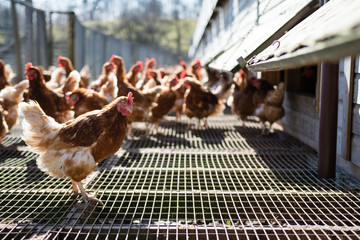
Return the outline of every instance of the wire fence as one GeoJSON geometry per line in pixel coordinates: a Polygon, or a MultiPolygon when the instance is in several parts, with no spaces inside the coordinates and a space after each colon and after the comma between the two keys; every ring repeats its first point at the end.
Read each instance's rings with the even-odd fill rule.
{"type": "Polygon", "coordinates": [[[24,66],[27,62],[31,62],[35,65],[40,65],[46,68],[52,65],[56,65],[58,56],[68,56],[73,62],[75,69],[80,70],[84,65],[88,65],[90,69],[92,78],[96,78],[101,72],[102,65],[106,61],[114,54],[121,55],[124,59],[125,66],[128,70],[135,62],[139,60],[143,61],[147,58],[155,58],[159,66],[172,65],[178,63],[179,56],[169,51],[153,46],[143,45],[119,39],[101,32],[84,26],[73,12],[60,12],[56,11],[48,12],[34,8],[25,2],[14,0],[9,1],[2,1],[0,4],[0,33],[0,57],[6,64],[10,64],[17,75],[15,82],[23,78],[24,66]]]}

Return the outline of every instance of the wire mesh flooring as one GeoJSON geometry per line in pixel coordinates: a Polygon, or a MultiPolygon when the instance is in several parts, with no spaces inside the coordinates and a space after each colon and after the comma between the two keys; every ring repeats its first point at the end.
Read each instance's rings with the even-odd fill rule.
{"type": "Polygon", "coordinates": [[[95,190],[98,198],[104,202],[105,206],[86,204],[81,199],[70,196],[71,182],[67,179],[57,179],[42,173],[36,166],[37,155],[29,150],[21,139],[20,124],[6,136],[0,149],[0,239],[222,239],[360,239],[360,183],[338,169],[336,180],[317,180],[317,156],[315,152],[281,131],[276,131],[268,136],[261,136],[260,124],[254,119],[247,121],[245,126],[233,115],[225,114],[209,118],[209,128],[197,127],[184,117],[179,122],[171,115],[158,128],[164,134],[154,134],[151,128],[149,137],[144,137],[144,124],[134,124],[135,137],[126,139],[117,153],[100,163],[97,169],[84,181],[86,188],[95,190]],[[191,130],[185,131],[189,122],[193,124],[191,130]]]}

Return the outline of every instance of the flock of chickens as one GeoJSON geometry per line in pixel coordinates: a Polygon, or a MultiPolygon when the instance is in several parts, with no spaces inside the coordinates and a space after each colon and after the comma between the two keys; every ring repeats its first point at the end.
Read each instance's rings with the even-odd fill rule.
{"type": "Polygon", "coordinates": [[[248,115],[256,115],[263,124],[263,134],[268,131],[264,122],[274,123],[284,115],[282,104],[285,88],[282,82],[275,88],[265,80],[254,78],[247,79],[246,73],[241,69],[233,79],[231,74],[223,73],[205,66],[206,75],[198,59],[189,66],[182,60],[178,66],[165,69],[156,69],[156,59],[146,59],[145,67],[140,60],[126,72],[122,56],[113,55],[109,61],[103,64],[101,74],[95,81],[90,81],[89,69],[84,68],[81,72],[75,70],[70,59],[60,56],[58,60],[58,68],[47,70],[40,66],[34,66],[29,62],[25,67],[26,79],[15,85],[11,84],[12,74],[0,58],[0,141],[17,122],[19,111],[23,114],[23,138],[27,145],[39,154],[37,165],[43,171],[55,177],[66,177],[71,180],[74,194],[79,194],[79,189],[85,202],[94,201],[104,205],[100,200],[89,196],[81,183],[96,167],[97,163],[114,154],[120,147],[125,137],[132,136],[132,122],[145,122],[147,136],[149,133],[148,122],[154,124],[157,133],[160,121],[170,112],[175,112],[178,120],[183,113],[190,118],[197,118],[200,125],[207,126],[207,117],[220,113],[225,109],[225,103],[231,106],[232,112],[245,121],[248,115]],[[207,74],[207,82],[203,80],[207,74]]]}

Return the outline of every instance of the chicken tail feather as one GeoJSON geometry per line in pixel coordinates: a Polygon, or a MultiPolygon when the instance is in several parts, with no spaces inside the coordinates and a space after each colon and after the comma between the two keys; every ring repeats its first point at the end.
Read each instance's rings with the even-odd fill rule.
{"type": "Polygon", "coordinates": [[[31,101],[29,103],[23,102],[19,103],[19,111],[23,114],[24,118],[22,123],[23,129],[23,140],[34,150],[38,152],[44,152],[48,143],[55,137],[61,126],[61,124],[57,123],[53,118],[46,115],[37,102],[29,100],[31,101]]]}
{"type": "Polygon", "coordinates": [[[71,92],[79,88],[79,86],[81,78],[80,73],[74,70],[74,71],[71,72],[68,77],[64,84],[63,89],[62,87],[63,93],[65,93],[70,91],[71,92]]]}
{"type": "Polygon", "coordinates": [[[266,104],[273,105],[273,106],[280,105],[282,104],[284,96],[285,86],[283,82],[280,82],[275,90],[270,92],[269,93],[265,100],[266,104]]]}
{"type": "Polygon", "coordinates": [[[214,111],[209,115],[212,116],[222,113],[225,109],[225,105],[221,102],[223,101],[219,101],[219,104],[216,105],[214,111]]]}

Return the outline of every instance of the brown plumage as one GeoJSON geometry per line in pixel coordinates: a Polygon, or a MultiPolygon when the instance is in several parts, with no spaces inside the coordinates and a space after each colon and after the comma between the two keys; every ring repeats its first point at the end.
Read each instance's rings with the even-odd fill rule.
{"type": "Polygon", "coordinates": [[[79,88],[78,89],[72,92],[68,92],[66,95],[67,104],[72,107],[72,108],[75,113],[75,117],[76,117],[87,112],[98,109],[102,109],[103,107],[109,103],[108,100],[97,92],[91,89],[79,88]]]}
{"type": "Polygon", "coordinates": [[[255,115],[259,117],[259,118],[262,123],[263,128],[262,129],[262,134],[268,134],[271,129],[272,124],[284,116],[285,112],[284,107],[283,109],[282,104],[284,96],[285,86],[283,82],[280,82],[275,90],[272,90],[268,91],[264,99],[263,103],[260,104],[255,111],[255,115]],[[267,129],[266,123],[268,122],[269,123],[269,127],[267,129]]]}
{"type": "Polygon", "coordinates": [[[65,71],[65,76],[68,77],[71,72],[75,70],[73,66],[72,62],[69,58],[61,56],[59,56],[58,59],[58,63],[59,67],[62,67],[65,71]]]}
{"type": "Polygon", "coordinates": [[[89,84],[91,76],[90,69],[88,65],[84,65],[80,71],[81,80],[80,83],[80,87],[87,88],[89,84]]]}
{"type": "Polygon", "coordinates": [[[126,78],[131,85],[135,87],[138,81],[138,75],[141,71],[142,73],[143,63],[140,61],[137,62],[137,63],[132,66],[127,74],[126,73],[126,78]]]}
{"type": "Polygon", "coordinates": [[[154,68],[156,64],[156,60],[154,58],[148,59],[150,58],[146,58],[145,63],[144,73],[143,77],[141,81],[141,86],[138,88],[143,89],[144,85],[148,82],[149,78],[148,72],[149,74],[153,69],[154,71],[154,68]]]}
{"type": "Polygon", "coordinates": [[[7,133],[9,130],[7,124],[5,120],[5,116],[7,113],[8,112],[4,110],[1,104],[2,100],[0,97],[0,145],[1,143],[3,138],[7,133]]]}
{"type": "Polygon", "coordinates": [[[194,78],[200,81],[202,81],[203,77],[204,77],[202,72],[201,71],[202,67],[201,62],[199,59],[196,59],[190,66],[190,71],[194,78]]]}
{"type": "Polygon", "coordinates": [[[125,96],[130,92],[132,92],[134,97],[134,103],[139,104],[146,104],[146,100],[141,91],[136,88],[129,83],[126,78],[124,65],[123,58],[119,56],[113,55],[110,60],[112,62],[116,65],[116,74],[118,81],[118,96],[125,96]]]}
{"type": "Polygon", "coordinates": [[[26,75],[29,80],[30,84],[28,94],[29,99],[37,101],[46,114],[54,118],[57,122],[61,123],[65,122],[73,117],[73,113],[70,109],[63,94],[55,92],[47,87],[41,71],[36,67],[32,66],[29,62],[26,68],[26,75]]]}
{"type": "Polygon", "coordinates": [[[219,70],[212,68],[208,67],[210,66],[205,66],[205,68],[204,68],[206,71],[208,78],[208,82],[207,80],[206,85],[210,88],[216,84],[219,80],[221,78],[221,74],[219,70]]]}
{"type": "Polygon", "coordinates": [[[131,137],[132,133],[132,127],[131,123],[134,122],[145,122],[146,128],[146,135],[149,135],[148,120],[150,120],[151,109],[155,104],[155,100],[159,92],[160,92],[162,88],[161,86],[157,86],[148,90],[145,90],[142,92],[147,102],[146,104],[138,104],[134,102],[134,106],[132,115],[130,116],[128,120],[130,124],[128,133],[131,137]]]}
{"type": "Polygon", "coordinates": [[[264,101],[265,95],[266,97],[267,92],[273,90],[273,86],[265,80],[254,78],[247,80],[246,73],[240,70],[240,75],[237,75],[237,78],[235,78],[234,86],[234,90],[232,95],[233,99],[231,106],[232,112],[240,117],[243,122],[247,119],[248,116],[254,115],[256,108],[260,106],[264,101]]]}
{"type": "Polygon", "coordinates": [[[118,89],[117,78],[114,73],[111,73],[108,77],[108,82],[103,85],[102,86],[99,92],[100,95],[105,97],[108,101],[109,102],[113,101],[118,95],[118,89]]]}
{"type": "Polygon", "coordinates": [[[168,87],[162,87],[162,89],[158,96],[156,98],[155,102],[155,106],[151,108],[151,114],[150,119],[151,121],[155,126],[156,133],[158,131],[158,127],[161,119],[170,112],[174,105],[177,97],[175,92],[170,89],[172,88],[168,87]]]}
{"type": "Polygon", "coordinates": [[[246,117],[253,115],[254,112],[256,108],[255,102],[254,104],[253,100],[253,96],[256,91],[256,89],[254,86],[246,84],[245,89],[243,84],[241,87],[236,83],[234,83],[234,90],[232,95],[233,99],[231,106],[232,113],[238,115],[243,122],[248,118],[246,117]]]}
{"type": "Polygon", "coordinates": [[[92,82],[89,87],[94,90],[98,92],[99,92],[102,86],[108,82],[108,78],[110,74],[114,71],[114,66],[113,64],[109,62],[105,62],[102,67],[102,72],[98,78],[98,79],[92,82]]]}
{"type": "Polygon", "coordinates": [[[207,126],[207,117],[218,114],[224,110],[224,104],[210,91],[202,86],[201,83],[193,78],[185,78],[184,82],[188,87],[185,93],[184,98],[183,113],[190,118],[194,117],[198,119],[200,124],[201,119],[204,119],[204,126],[207,126]]]}
{"type": "Polygon", "coordinates": [[[176,94],[176,98],[173,109],[170,111],[175,111],[176,113],[176,119],[179,120],[180,120],[183,110],[184,96],[187,89],[186,85],[184,83],[183,79],[177,80],[177,78],[175,78],[171,80],[170,84],[172,89],[175,93],[176,94]]]}
{"type": "MultiPolygon", "coordinates": [[[[129,123],[136,122],[146,122],[146,124],[149,119],[150,113],[150,109],[152,106],[154,101],[157,94],[162,88],[159,86],[147,90],[142,91],[136,88],[129,83],[125,77],[125,70],[123,61],[122,57],[113,55],[110,60],[112,62],[116,65],[116,74],[118,81],[118,96],[124,96],[131,92],[133,93],[134,99],[134,109],[132,114],[129,119],[129,123]]],[[[132,128],[130,123],[129,131],[129,135],[132,135],[132,128]]],[[[146,125],[146,134],[148,134],[148,126],[146,125]]]]}
{"type": "MultiPolygon", "coordinates": [[[[71,60],[69,58],[61,56],[59,56],[58,59],[58,66],[64,68],[66,78],[68,78],[71,72],[76,71],[73,65],[71,60]]],[[[90,71],[87,66],[84,66],[82,70],[81,71],[81,75],[79,72],[79,74],[81,78],[79,82],[79,87],[81,87],[85,88],[88,86],[90,71]]]]}
{"type": "Polygon", "coordinates": [[[156,86],[161,85],[161,83],[159,79],[158,80],[159,75],[158,71],[154,70],[150,70],[150,72],[149,70],[147,74],[148,76],[148,80],[144,86],[143,85],[143,90],[148,89],[150,89],[156,86]]]}
{"type": "MultiPolygon", "coordinates": [[[[59,124],[45,114],[37,103],[32,101],[29,104],[24,102],[19,104],[19,109],[24,114],[23,129],[23,134],[25,142],[35,151],[39,153],[37,164],[41,170],[55,177],[66,177],[72,180],[74,193],[77,193],[79,188],[83,197],[86,202],[90,199],[87,195],[81,183],[97,166],[97,163],[114,154],[120,147],[126,135],[127,122],[128,116],[132,110],[132,98],[131,93],[126,97],[119,97],[102,109],[89,112],[65,123],[59,124]]],[[[101,200],[91,199],[98,202],[102,204],[101,200]]]]}
{"type": "Polygon", "coordinates": [[[0,103],[6,112],[4,115],[9,131],[16,123],[18,118],[18,105],[23,99],[23,93],[29,86],[29,82],[28,80],[24,80],[19,83],[15,85],[11,86],[9,86],[0,91],[0,99],[2,99],[2,102],[0,103]]]}
{"type": "Polygon", "coordinates": [[[7,86],[11,85],[11,84],[8,79],[5,72],[5,65],[1,59],[0,60],[0,90],[4,89],[6,85],[7,86]]]}

